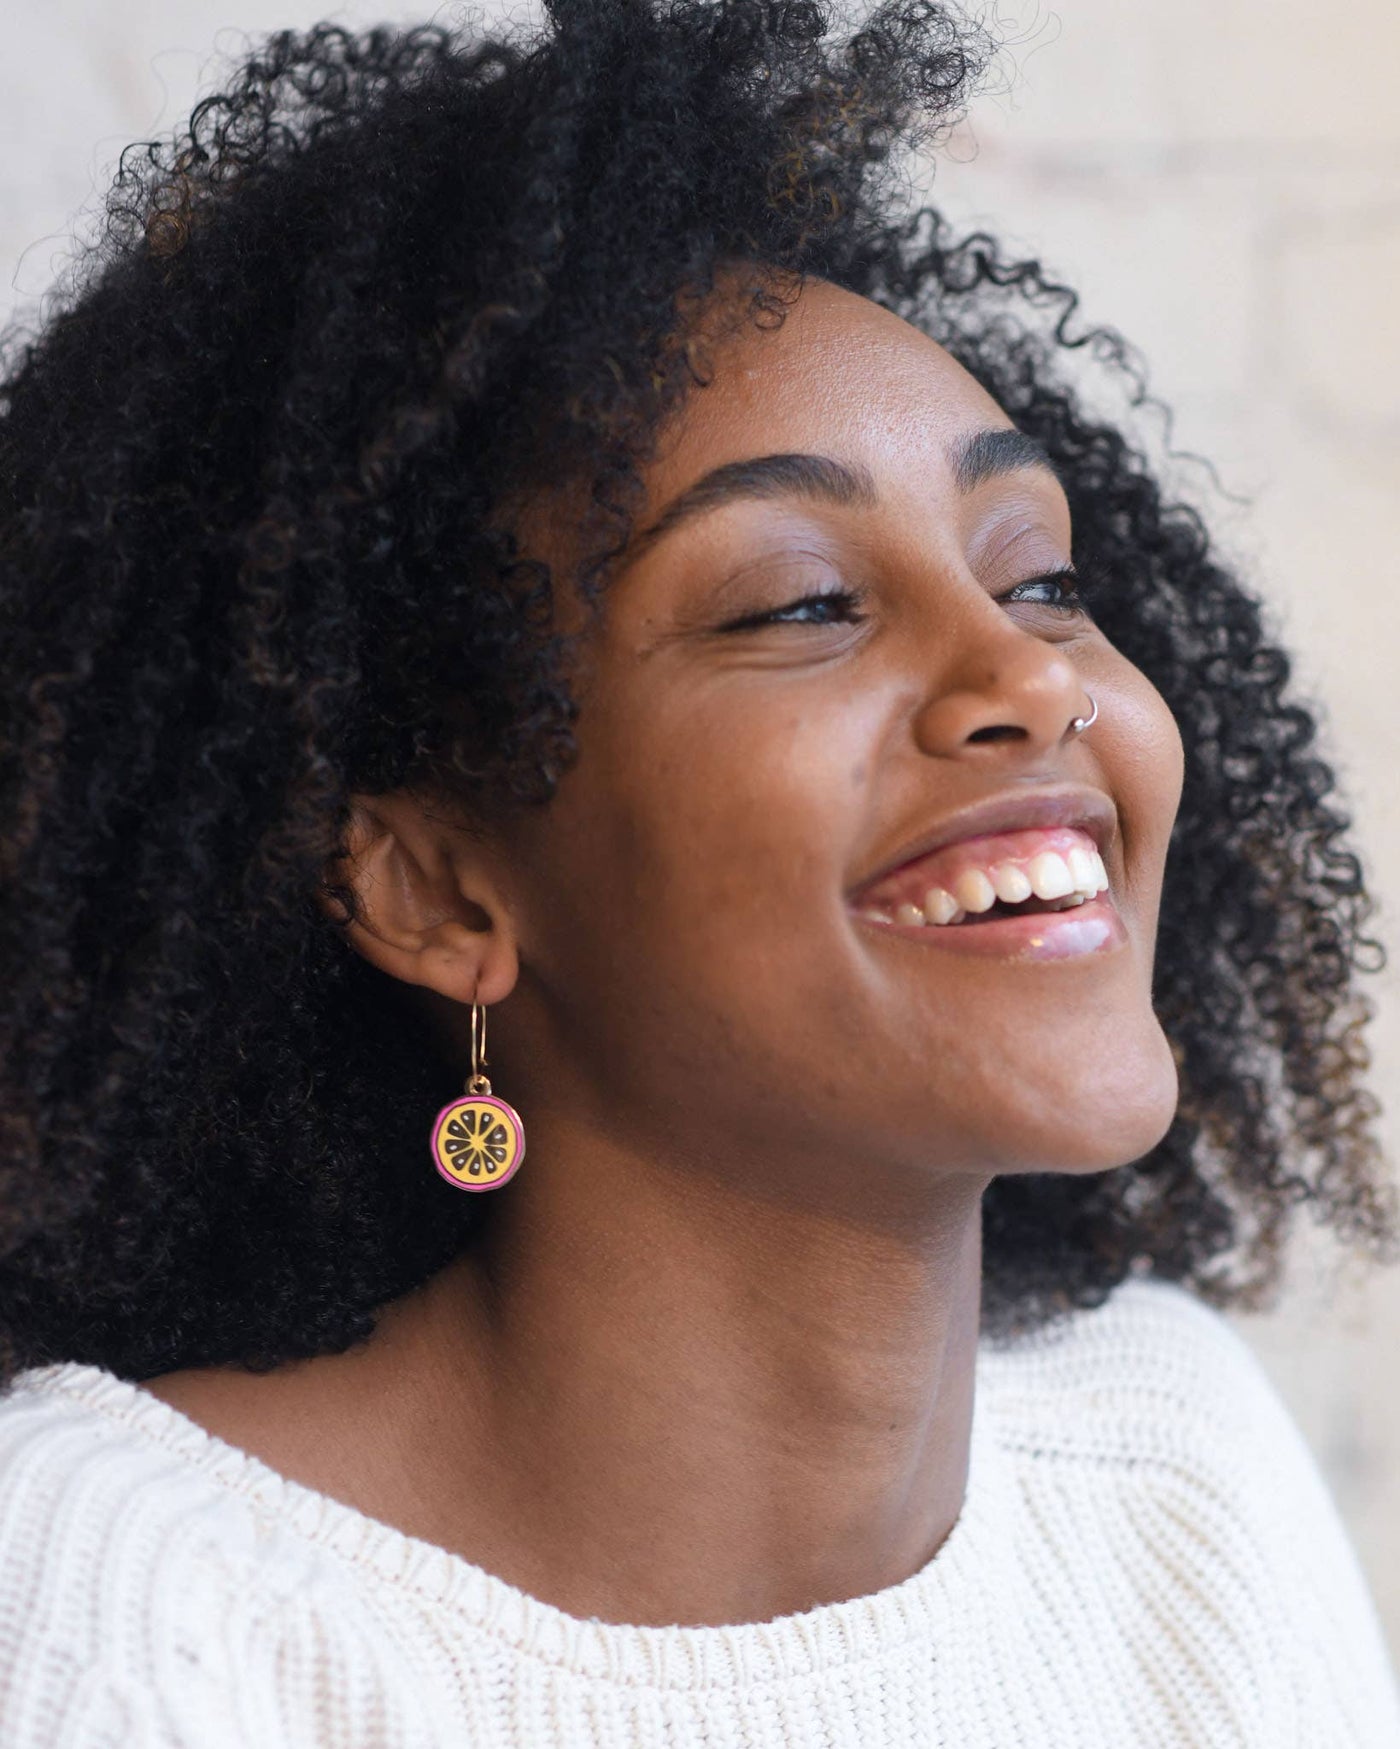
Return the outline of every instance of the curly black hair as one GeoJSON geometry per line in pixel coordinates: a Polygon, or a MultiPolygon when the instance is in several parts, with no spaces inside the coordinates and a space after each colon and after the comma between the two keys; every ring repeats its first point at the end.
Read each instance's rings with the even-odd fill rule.
{"type": "Polygon", "coordinates": [[[1000,1177],[984,1197],[983,1329],[1004,1337],[1100,1302],[1131,1272],[1185,1282],[1213,1304],[1258,1307],[1275,1288],[1294,1203],[1378,1258],[1394,1254],[1395,1199],[1374,1134],[1360,974],[1385,960],[1334,776],[1257,599],[1218,559],[1198,511],[1170,501],[1124,431],[1090,416],[1069,361],[1095,357],[1111,381],[1138,367],[1113,330],[1075,333],[1076,296],[1042,268],[908,200],[910,154],[957,120],[996,51],[979,29],[932,0],[892,0],[843,35],[815,0],[557,0],[538,26],[285,31],[256,44],[177,138],[124,151],[99,227],[36,333],[6,332],[0,419],[0,832],[0,1377],[61,1358],[95,1362],[133,1379],[224,1361],[259,1371],[364,1339],[380,1306],[444,1266],[489,1215],[422,1166],[430,1119],[462,1078],[397,985],[351,950],[326,898],[355,913],[354,892],[327,884],[356,793],[434,783],[482,814],[548,805],[576,750],[568,658],[549,568],[524,556],[507,511],[534,482],[586,485],[574,590],[596,608],[627,534],[657,430],[704,378],[681,313],[736,262],[754,270],[746,321],[781,322],[794,284],[818,276],[888,306],[935,336],[1054,457],[1067,489],[1098,623],[1165,696],[1186,743],[1185,791],[1168,858],[1153,997],[1181,1071],[1180,1109],[1158,1147],[1106,1174],[1000,1177]]]}

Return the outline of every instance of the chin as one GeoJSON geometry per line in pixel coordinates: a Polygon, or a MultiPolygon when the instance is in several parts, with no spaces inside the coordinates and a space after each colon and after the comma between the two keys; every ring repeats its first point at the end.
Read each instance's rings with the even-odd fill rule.
{"type": "Polygon", "coordinates": [[[1168,1133],[1177,1111],[1179,1096],[1178,1068],[1164,1034],[1154,1026],[1155,1041],[1139,1052],[1119,1052],[1113,1062],[1055,1085],[1037,1088],[1033,1109],[1024,1110],[1014,1146],[1004,1151],[998,1173],[1051,1172],[1086,1175],[1130,1165],[1151,1152],[1168,1133]]]}

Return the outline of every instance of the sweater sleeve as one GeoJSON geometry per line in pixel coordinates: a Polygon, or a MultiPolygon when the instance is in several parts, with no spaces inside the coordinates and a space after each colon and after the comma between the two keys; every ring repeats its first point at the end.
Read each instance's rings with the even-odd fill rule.
{"type": "Polygon", "coordinates": [[[1272,1573],[1292,1643],[1287,1648],[1298,1708],[1300,1744],[1309,1749],[1396,1749],[1400,1744],[1400,1697],[1393,1663],[1369,1586],[1330,1489],[1301,1430],[1254,1351],[1224,1316],[1194,1301],[1193,1313],[1212,1324],[1229,1364],[1222,1370],[1229,1401],[1220,1405],[1239,1441],[1244,1474],[1250,1478],[1241,1504],[1272,1573]]]}

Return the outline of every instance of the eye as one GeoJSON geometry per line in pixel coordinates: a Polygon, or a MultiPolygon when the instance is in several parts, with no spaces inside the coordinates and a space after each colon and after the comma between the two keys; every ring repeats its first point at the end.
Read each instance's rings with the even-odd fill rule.
{"type": "Polygon", "coordinates": [[[1088,607],[1077,588],[1069,587],[1082,581],[1081,573],[1072,565],[1022,581],[997,599],[1004,603],[1031,598],[1020,595],[1023,590],[1052,589],[1058,591],[1059,598],[1031,602],[1032,605],[1043,605],[1067,616],[1088,616],[1088,607]]]}
{"type": "Polygon", "coordinates": [[[814,592],[781,607],[764,613],[750,615],[730,623],[723,628],[730,631],[751,628],[772,623],[824,625],[838,623],[858,623],[866,617],[859,609],[864,598],[860,593],[842,588],[829,591],[814,592]],[[816,618],[793,618],[809,609],[815,611],[816,618]]]}

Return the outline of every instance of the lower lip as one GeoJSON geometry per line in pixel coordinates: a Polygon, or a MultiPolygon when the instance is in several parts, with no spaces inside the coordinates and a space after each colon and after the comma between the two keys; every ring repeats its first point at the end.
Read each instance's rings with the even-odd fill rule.
{"type": "Polygon", "coordinates": [[[873,930],[958,953],[1035,961],[1058,960],[1114,951],[1127,944],[1127,933],[1116,905],[1107,897],[1100,897],[1068,910],[1006,917],[986,922],[940,926],[885,923],[855,914],[873,930]]]}

